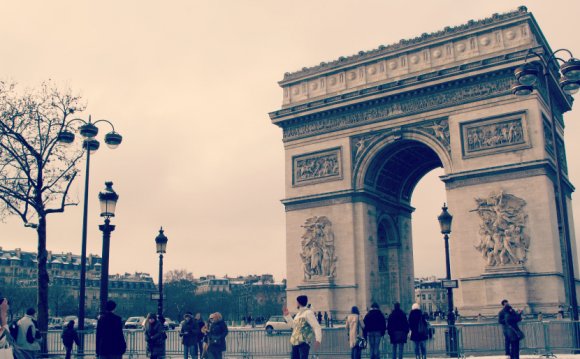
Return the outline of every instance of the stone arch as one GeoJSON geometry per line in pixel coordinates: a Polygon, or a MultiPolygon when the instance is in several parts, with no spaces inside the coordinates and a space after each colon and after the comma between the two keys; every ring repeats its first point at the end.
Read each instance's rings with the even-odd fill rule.
{"type": "MultiPolygon", "coordinates": [[[[417,130],[407,129],[398,133],[393,133],[384,136],[379,140],[374,143],[362,154],[362,158],[356,162],[353,171],[353,187],[356,191],[365,189],[365,179],[374,161],[376,161],[380,154],[388,148],[396,148],[398,144],[411,143],[413,142],[421,144],[423,148],[431,150],[437,157],[440,162],[440,167],[444,168],[445,173],[451,173],[453,169],[450,153],[443,143],[432,136],[417,130]]],[[[415,184],[427,173],[434,167],[417,176],[415,184]]]]}

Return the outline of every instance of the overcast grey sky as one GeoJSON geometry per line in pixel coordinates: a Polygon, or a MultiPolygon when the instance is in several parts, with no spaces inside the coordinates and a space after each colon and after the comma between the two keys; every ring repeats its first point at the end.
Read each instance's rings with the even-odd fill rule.
{"type": "MultiPolygon", "coordinates": [[[[277,84],[285,72],[295,70],[444,28],[514,9],[523,4],[533,12],[553,49],[566,47],[580,56],[577,16],[580,12],[580,1],[448,1],[382,1],[304,0],[282,1],[267,0],[197,1],[0,1],[2,43],[0,47],[0,77],[16,81],[24,86],[35,86],[48,77],[81,93],[89,105],[84,115],[110,119],[125,139],[116,151],[103,146],[92,158],[88,252],[101,253],[97,194],[110,179],[120,196],[111,247],[111,273],[143,271],[156,275],[158,261],[153,240],[162,224],[169,239],[165,269],[186,269],[198,276],[210,273],[225,274],[273,273],[278,280],[286,276],[284,210],[279,201],[284,197],[284,161],[280,129],[270,123],[267,113],[281,107],[282,93],[277,84]]],[[[445,198],[444,187],[437,177],[443,172],[434,171],[421,181],[414,194],[415,269],[418,276],[444,273],[443,246],[436,219],[445,198]]],[[[80,252],[82,206],[48,218],[48,247],[54,252],[80,252]]],[[[36,232],[23,227],[17,218],[10,218],[0,225],[0,247],[36,250],[36,232]]],[[[566,115],[566,136],[570,175],[574,184],[579,184],[580,108],[566,115]]],[[[83,198],[82,177],[72,195],[83,198]]],[[[577,214],[580,205],[574,200],[577,214]]]]}

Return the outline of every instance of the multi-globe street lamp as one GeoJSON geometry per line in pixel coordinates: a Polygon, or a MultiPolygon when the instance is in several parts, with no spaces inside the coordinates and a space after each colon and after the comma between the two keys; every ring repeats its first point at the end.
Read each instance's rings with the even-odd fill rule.
{"type": "Polygon", "coordinates": [[[110,182],[105,182],[106,188],[98,194],[101,210],[100,216],[105,218],[103,225],[99,225],[99,229],[103,232],[102,259],[101,274],[100,297],[100,312],[103,313],[106,311],[106,305],[108,298],[109,257],[110,242],[111,232],[115,230],[115,225],[110,225],[110,218],[115,216],[116,203],[117,203],[119,196],[112,187],[113,183],[109,181],[110,182]]]}
{"type": "Polygon", "coordinates": [[[164,234],[163,228],[161,226],[159,233],[155,239],[156,245],[156,251],[159,255],[159,278],[158,287],[159,291],[158,308],[158,316],[161,320],[163,317],[163,254],[166,253],[166,249],[168,238],[164,234]]]}
{"type": "Polygon", "coordinates": [[[81,345],[79,345],[79,353],[83,352],[84,337],[83,332],[84,328],[86,287],[86,256],[87,234],[88,206],[89,179],[90,169],[90,156],[99,149],[100,145],[99,141],[95,138],[99,131],[97,124],[102,122],[107,123],[111,126],[112,131],[106,134],[104,140],[109,148],[114,149],[118,147],[122,141],[122,136],[116,132],[114,126],[110,121],[102,119],[92,123],[90,114],[88,121],[78,118],[68,121],[58,135],[57,140],[64,145],[69,145],[73,143],[75,139],[75,135],[72,131],[72,124],[79,121],[81,124],[78,128],[80,135],[84,138],[83,143],[83,147],[86,151],[86,163],[83,214],[83,219],[81,249],[81,265],[79,291],[78,328],[81,334],[81,345]]]}
{"type": "Polygon", "coordinates": [[[451,357],[457,357],[457,348],[454,307],[453,298],[453,287],[451,284],[451,269],[450,264],[449,241],[449,235],[451,232],[451,227],[453,216],[448,212],[448,208],[444,202],[442,209],[442,213],[438,216],[441,232],[444,236],[446,272],[446,283],[445,287],[447,288],[447,316],[448,332],[447,351],[451,357]]]}
{"type": "Polygon", "coordinates": [[[512,86],[512,92],[518,96],[528,96],[539,86],[546,91],[548,108],[550,119],[551,139],[551,148],[556,168],[556,179],[554,186],[557,210],[559,232],[564,240],[566,263],[564,267],[564,274],[573,320],[578,321],[579,317],[571,240],[566,193],[564,188],[568,186],[563,169],[564,153],[563,142],[557,134],[557,122],[552,101],[552,91],[558,92],[565,98],[576,93],[580,90],[580,60],[576,59],[568,49],[560,49],[552,53],[547,54],[542,51],[530,49],[525,57],[523,65],[515,69],[514,74],[518,82],[512,86]],[[570,58],[566,61],[556,56],[560,51],[568,54],[570,58]],[[538,60],[531,62],[527,62],[530,57],[538,60]]]}

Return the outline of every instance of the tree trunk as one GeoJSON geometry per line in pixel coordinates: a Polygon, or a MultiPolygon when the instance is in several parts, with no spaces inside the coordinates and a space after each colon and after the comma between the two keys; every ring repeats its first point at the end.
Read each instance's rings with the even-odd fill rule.
{"type": "Polygon", "coordinates": [[[47,269],[46,228],[46,217],[41,215],[38,216],[39,221],[37,230],[38,238],[38,252],[37,256],[38,264],[37,289],[38,287],[37,300],[38,309],[37,313],[38,327],[44,337],[41,343],[41,353],[46,354],[47,352],[47,335],[46,335],[48,328],[48,307],[49,275],[47,269]]]}

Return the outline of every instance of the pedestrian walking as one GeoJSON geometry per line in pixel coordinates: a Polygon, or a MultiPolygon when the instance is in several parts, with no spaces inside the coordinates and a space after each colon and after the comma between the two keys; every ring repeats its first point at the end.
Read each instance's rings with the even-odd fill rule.
{"type": "Polygon", "coordinates": [[[368,339],[368,343],[370,348],[370,359],[380,359],[380,343],[382,338],[385,334],[387,328],[384,314],[380,309],[378,303],[373,303],[370,309],[364,318],[364,328],[363,330],[365,339],[368,339]]]}
{"type": "Polygon", "coordinates": [[[9,334],[8,319],[8,312],[9,306],[8,299],[4,297],[0,293],[0,357],[10,359],[14,357],[13,349],[10,344],[8,338],[9,334]]]}
{"type": "Polygon", "coordinates": [[[308,359],[309,354],[312,342],[313,342],[314,351],[318,350],[322,339],[322,330],[318,321],[313,312],[308,306],[308,297],[304,295],[301,295],[296,298],[298,312],[293,319],[291,316],[288,309],[285,305],[283,309],[283,314],[287,323],[291,324],[293,329],[290,339],[292,350],[291,359],[308,359]]]}
{"type": "Polygon", "coordinates": [[[228,328],[220,312],[217,312],[210,315],[209,325],[207,333],[207,340],[208,344],[207,351],[207,355],[208,359],[222,359],[224,350],[226,352],[226,341],[225,339],[228,334],[228,328]]]}
{"type": "Polygon", "coordinates": [[[121,359],[126,350],[126,344],[123,332],[123,323],[120,317],[112,312],[116,309],[116,304],[113,300],[106,301],[105,312],[100,315],[98,319],[96,333],[96,354],[99,359],[121,359]]]}
{"type": "Polygon", "coordinates": [[[319,324],[321,325],[322,323],[322,319],[323,317],[321,312],[319,311],[317,315],[317,319],[319,324]]]}
{"type": "Polygon", "coordinates": [[[327,312],[325,310],[323,317],[324,317],[325,327],[329,328],[329,316],[327,312]]]}
{"type": "Polygon", "coordinates": [[[509,332],[507,324],[507,316],[509,312],[509,308],[510,308],[508,300],[505,299],[501,301],[502,308],[498,314],[498,323],[502,326],[502,330],[504,337],[504,341],[505,355],[510,357],[511,349],[510,347],[511,343],[509,336],[509,332]]]}
{"type": "Polygon", "coordinates": [[[411,313],[410,311],[408,322],[411,333],[410,339],[414,342],[416,359],[426,359],[426,342],[429,337],[429,330],[428,323],[426,319],[426,312],[425,314],[422,312],[418,303],[413,303],[411,313]]]}
{"type": "Polygon", "coordinates": [[[16,344],[21,350],[26,357],[33,358],[40,352],[40,340],[41,336],[34,317],[36,312],[34,308],[28,308],[25,315],[17,322],[18,332],[16,340],[16,344]]]}
{"type": "Polygon", "coordinates": [[[191,312],[186,312],[180,326],[180,335],[182,338],[182,342],[184,350],[184,359],[188,359],[190,355],[192,359],[198,359],[198,341],[200,328],[199,327],[191,312]]]}
{"type": "Polygon", "coordinates": [[[70,359],[73,347],[73,344],[79,345],[80,342],[77,331],[73,328],[75,323],[74,320],[70,320],[65,327],[61,335],[61,339],[66,351],[65,359],[70,359]]]}
{"type": "Polygon", "coordinates": [[[394,308],[388,318],[387,329],[390,339],[392,346],[393,351],[392,356],[393,359],[402,359],[403,355],[404,344],[407,342],[407,338],[409,330],[409,326],[406,314],[404,312],[400,307],[400,303],[395,303],[394,308]]]}
{"type": "Polygon", "coordinates": [[[351,314],[348,315],[346,319],[346,326],[347,336],[349,341],[349,345],[351,349],[351,359],[361,359],[362,349],[360,342],[362,339],[364,325],[360,318],[360,314],[359,310],[357,306],[353,306],[351,310],[351,314]]]}
{"type": "Polygon", "coordinates": [[[507,314],[505,317],[509,340],[510,340],[510,359],[519,359],[520,342],[524,337],[524,335],[517,324],[522,320],[521,315],[522,311],[515,311],[508,303],[507,308],[507,314]]]}
{"type": "Polygon", "coordinates": [[[196,326],[197,325],[198,329],[197,340],[197,344],[200,357],[203,357],[204,349],[204,342],[205,334],[202,329],[206,326],[202,318],[201,313],[197,312],[194,318],[194,322],[196,326]]]}
{"type": "Polygon", "coordinates": [[[147,351],[149,354],[151,359],[156,359],[161,358],[165,356],[165,341],[167,338],[164,327],[162,323],[154,313],[150,313],[147,317],[144,334],[147,345],[147,351]]]}

